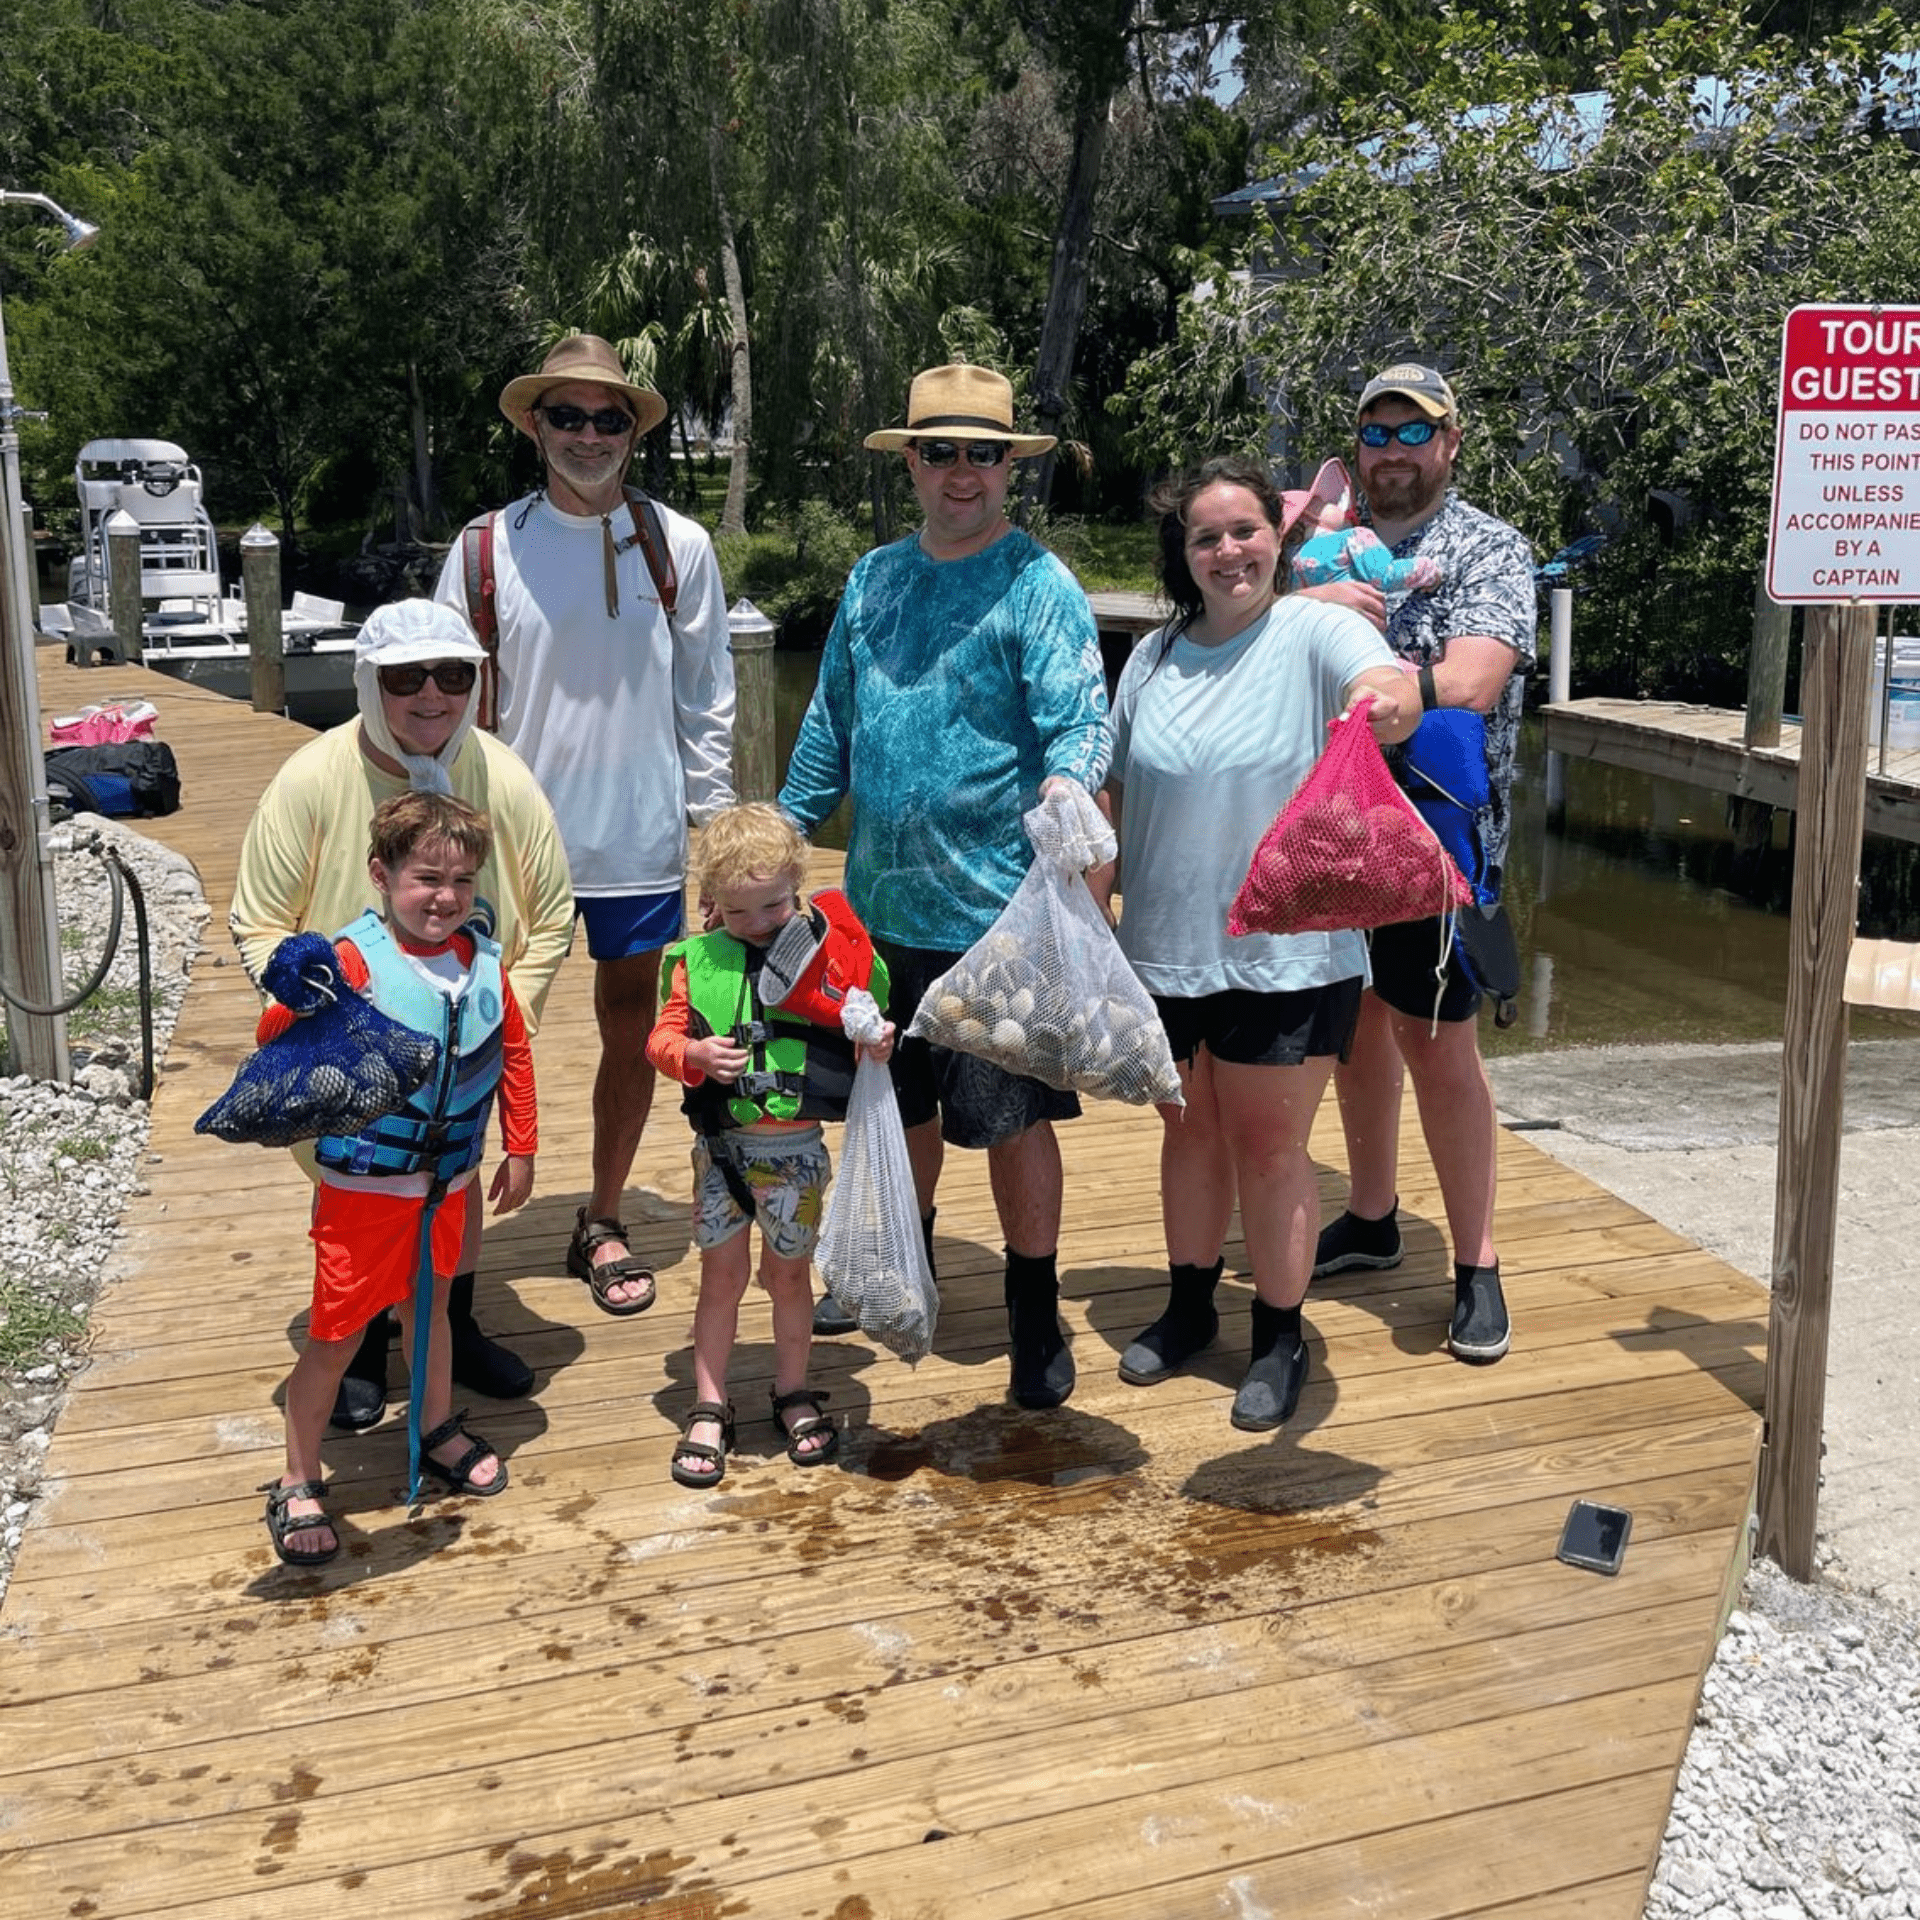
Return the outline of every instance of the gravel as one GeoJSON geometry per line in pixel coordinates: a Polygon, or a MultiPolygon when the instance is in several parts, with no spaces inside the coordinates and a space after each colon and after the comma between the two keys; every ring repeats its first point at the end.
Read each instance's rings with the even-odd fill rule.
{"type": "MultiPolygon", "coordinates": [[[[43,1463],[68,1383],[86,1364],[91,1314],[119,1240],[124,1202],[137,1191],[148,1132],[139,1008],[139,947],[133,891],[127,887],[115,953],[99,993],[68,1015],[72,1085],[0,1076],[0,1598],[40,1488],[43,1463]]],[[[149,928],[153,1044],[156,1066],[174,1026],[208,911],[196,872],[184,858],[110,820],[84,814],[55,828],[52,839],[64,969],[71,985],[83,984],[99,963],[109,929],[112,887],[103,849],[111,848],[145,901],[149,928]]]]}
{"type": "MultiPolygon", "coordinates": [[[[1646,1910],[1647,1920],[1920,1920],[1920,1612],[1846,1587],[1828,1560],[1820,1579],[1806,1586],[1757,1561],[1707,1675],[1646,1910]]],[[[0,1077],[0,1598],[40,1489],[43,1463],[68,1382],[86,1364],[90,1314],[119,1238],[121,1209],[139,1185],[149,1110],[138,1094],[141,1061],[131,912],[107,983],[109,1007],[71,1016],[75,1082],[68,1087],[0,1077]]],[[[151,926],[156,1058],[172,1028],[208,915],[195,875],[183,859],[115,823],[87,816],[55,831],[56,884],[72,976],[96,963],[106,932],[110,888],[97,845],[110,844],[144,890],[151,926]]]]}

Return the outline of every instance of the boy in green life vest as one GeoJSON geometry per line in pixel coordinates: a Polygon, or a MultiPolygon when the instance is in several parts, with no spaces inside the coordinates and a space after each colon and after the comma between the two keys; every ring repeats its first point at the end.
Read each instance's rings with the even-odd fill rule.
{"type": "Polygon", "coordinates": [[[711,906],[714,925],[667,948],[671,990],[647,1044],[648,1061],[686,1089],[682,1107],[695,1127],[693,1223],[702,1269],[693,1332],[695,1402],[685,1417],[670,1471],[680,1485],[709,1488],[721,1482],[735,1427],[725,1381],[750,1272],[748,1227],[757,1219],[763,1240],[759,1280],[770,1296],[776,1360],[770,1408],[792,1462],[804,1468],[823,1464],[838,1450],[839,1434],[806,1381],[812,1334],[811,1263],[831,1171],[820,1122],[844,1117],[859,1055],[887,1059],[896,1034],[889,1022],[879,1043],[860,1049],[841,1030],[838,1011],[849,989],[862,988],[884,1007],[889,980],[864,928],[835,891],[801,903],[809,847],[784,814],[766,803],[744,803],[724,809],[702,830],[698,892],[711,906]]]}

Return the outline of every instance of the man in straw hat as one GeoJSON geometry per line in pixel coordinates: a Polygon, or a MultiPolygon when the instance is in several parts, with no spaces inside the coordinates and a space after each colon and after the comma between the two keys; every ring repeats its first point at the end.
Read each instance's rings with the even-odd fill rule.
{"type": "MultiPolygon", "coordinates": [[[[903,452],[925,522],[917,534],[867,554],[852,571],[824,652],[816,691],[800,729],[779,803],[809,832],[850,792],[855,809],[846,862],[846,891],[890,968],[890,1014],[904,1036],[924,989],[990,928],[1025,876],[1032,857],[1021,819],[1044,792],[1074,784],[1092,793],[1103,783],[1111,747],[1097,630],[1086,598],[1065,566],[1006,517],[1012,458],[1048,451],[1054,439],[1015,431],[1010,383],[983,367],[951,364],[920,373],[910,384],[906,426],[869,435],[868,448],[903,452]]],[[[935,1191],[946,1144],[986,1150],[1005,1247],[1013,1396],[1023,1407],[1055,1407],[1070,1395],[1076,1374],[1058,1322],[1057,1249],[1063,1173],[1053,1122],[1078,1115],[1076,1098],[968,1055],[903,1038],[892,1062],[930,1257],[935,1191]]]]}
{"type": "Polygon", "coordinates": [[[703,821],[732,800],[730,765],[735,694],[724,591],[711,540],[698,524],[624,484],[639,439],[667,415],[663,398],[629,379],[612,345],[590,334],[561,339],[536,372],[511,379],[498,397],[502,413],[540,449],[546,483],[493,516],[481,559],[466,539],[449,554],[435,597],[492,626],[498,654],[498,735],[525,759],[551,801],[570,860],[575,910],[585,922],[601,1048],[592,1097],[591,1198],[578,1212],[565,1261],[605,1312],[629,1316],[652,1305],[656,1281],[620,1219],[622,1197],[650,1109],[655,1077],[643,1050],[657,1012],[660,951],[680,935],[689,820],[703,821]]]}
{"type": "MultiPolygon", "coordinates": [[[[411,788],[452,794],[488,811],[493,825],[493,847],[477,878],[477,906],[484,906],[530,1033],[569,946],[573,909],[566,855],[547,800],[520,759],[493,737],[474,728],[483,652],[462,614],[431,602],[410,599],[374,609],[356,638],[355,679],[359,715],[300,747],[276,772],[249,821],[238,863],[228,927],[255,984],[282,939],[309,928],[332,937],[379,899],[368,874],[368,823],[380,803],[411,788]]],[[[482,1209],[476,1205],[450,1292],[453,1378],[474,1393],[514,1399],[530,1391],[534,1375],[518,1356],[481,1333],[473,1314],[482,1209]]],[[[353,1431],[378,1423],[386,1404],[390,1315],[371,1322],[336,1396],[332,1424],[353,1431]]],[[[312,1178],[312,1150],[294,1150],[312,1178]]]]}
{"type": "MultiPolygon", "coordinates": [[[[1441,1193],[1456,1262],[1448,1351],[1468,1364],[1490,1364],[1508,1352],[1511,1330],[1492,1238],[1498,1136],[1495,1105],[1480,1053],[1476,1017],[1484,989],[1500,1002],[1519,981],[1508,935],[1511,983],[1467,973],[1482,941],[1489,951],[1504,921],[1474,921],[1464,909],[1451,945],[1436,919],[1378,928],[1370,938],[1372,980],[1350,1057],[1334,1074],[1349,1159],[1349,1203],[1319,1236],[1314,1274],[1398,1267],[1403,1253],[1397,1214],[1397,1156],[1403,1075],[1410,1075],[1441,1193]]],[[[1496,890],[1510,831],[1510,798],[1526,672],[1535,658],[1536,596],[1531,548],[1517,528],[1463,502],[1451,483],[1461,440],[1459,405],[1449,381],[1430,365],[1404,361],[1383,369],[1362,389],[1357,408],[1355,463],[1369,522],[1396,559],[1429,558],[1439,569],[1440,584],[1385,610],[1387,643],[1420,678],[1424,709],[1463,709],[1483,717],[1488,796],[1472,823],[1481,858],[1496,890]]]]}

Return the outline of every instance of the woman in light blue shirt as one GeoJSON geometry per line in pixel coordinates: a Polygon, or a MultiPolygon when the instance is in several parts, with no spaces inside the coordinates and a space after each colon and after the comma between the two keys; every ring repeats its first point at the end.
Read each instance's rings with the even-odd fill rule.
{"type": "Polygon", "coordinates": [[[1283,597],[1287,508],[1263,464],[1233,455],[1213,458],[1156,493],[1162,579],[1177,616],[1139,643],[1122,674],[1114,702],[1114,754],[1107,792],[1120,841],[1121,945],[1156,1002],[1181,1071],[1185,1109],[1163,1109],[1162,1202],[1170,1271],[1168,1309],[1125,1350],[1120,1377],[1147,1385],[1175,1374],[1219,1329],[1213,1298],[1236,1192],[1254,1284],[1251,1364],[1233,1402],[1233,1425],[1255,1431],[1279,1427],[1293,1412],[1309,1368],[1301,1321],[1320,1214],[1307,1137],[1334,1064],[1351,1043],[1367,972],[1360,933],[1229,936],[1227,915],[1257,843],[1324,747],[1328,722],[1371,694],[1370,728],[1383,744],[1404,740],[1420,718],[1419,692],[1372,628],[1352,611],[1305,595],[1283,597]]]}

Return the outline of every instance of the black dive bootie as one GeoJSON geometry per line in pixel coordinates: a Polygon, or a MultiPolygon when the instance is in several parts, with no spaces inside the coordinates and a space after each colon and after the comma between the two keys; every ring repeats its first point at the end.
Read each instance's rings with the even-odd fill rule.
{"type": "Polygon", "coordinates": [[[1171,1264],[1168,1302],[1161,1316],[1143,1330],[1125,1350],[1118,1367],[1120,1379],[1132,1384],[1149,1386],[1170,1377],[1216,1338],[1219,1322],[1213,1298],[1223,1270],[1223,1260],[1218,1260],[1209,1268],[1188,1264],[1171,1264]]]}
{"type": "Polygon", "coordinates": [[[1059,1325],[1056,1256],[1026,1257],[1007,1249],[1005,1287],[1011,1353],[1011,1393],[1018,1406],[1033,1410],[1051,1409],[1064,1403],[1072,1392],[1076,1377],[1074,1363],[1059,1325]]]}
{"type": "Polygon", "coordinates": [[[453,1275],[448,1295],[448,1317],[451,1340],[451,1368],[453,1381],[477,1394],[496,1399],[525,1398],[534,1384],[534,1373],[519,1357],[484,1334],[478,1327],[473,1313],[474,1274],[469,1272],[453,1275]]]}
{"type": "Polygon", "coordinates": [[[1255,1298],[1252,1304],[1251,1364],[1233,1401],[1231,1425],[1247,1431],[1267,1431],[1280,1426],[1293,1414],[1308,1373],[1308,1352],[1302,1337],[1301,1306],[1282,1309],[1255,1298]]]}

